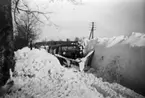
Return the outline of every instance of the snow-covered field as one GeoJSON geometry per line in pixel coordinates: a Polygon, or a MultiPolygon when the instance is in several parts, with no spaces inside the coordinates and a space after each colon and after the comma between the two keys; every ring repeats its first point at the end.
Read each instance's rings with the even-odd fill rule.
{"type": "Polygon", "coordinates": [[[48,53],[44,50],[42,49],[40,50],[36,49],[30,50],[30,49],[26,47],[22,49],[15,52],[16,64],[14,75],[13,79],[15,84],[12,88],[10,93],[6,95],[5,94],[5,98],[144,98],[144,97],[116,83],[110,84],[106,82],[103,82],[101,78],[98,78],[93,75],[94,74],[81,72],[73,68],[69,68],[69,69],[62,66],[60,64],[57,58],[54,56],[48,53]]]}

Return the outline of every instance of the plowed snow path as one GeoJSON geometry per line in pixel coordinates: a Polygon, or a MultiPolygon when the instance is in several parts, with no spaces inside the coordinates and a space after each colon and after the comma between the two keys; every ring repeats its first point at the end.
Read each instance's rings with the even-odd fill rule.
{"type": "Polygon", "coordinates": [[[79,72],[73,68],[69,69],[62,67],[57,59],[52,55],[48,53],[44,50],[40,50],[34,49],[31,51],[27,48],[23,48],[25,49],[20,50],[15,53],[17,61],[16,64],[15,72],[16,76],[13,78],[15,82],[15,84],[12,89],[11,93],[5,96],[5,98],[144,98],[144,97],[122,86],[118,84],[110,84],[106,82],[102,82],[102,78],[97,78],[93,75],[88,73],[79,72]]]}

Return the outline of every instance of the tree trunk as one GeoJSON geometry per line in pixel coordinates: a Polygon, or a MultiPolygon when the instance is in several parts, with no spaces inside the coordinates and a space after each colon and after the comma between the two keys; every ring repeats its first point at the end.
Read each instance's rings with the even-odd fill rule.
{"type": "Polygon", "coordinates": [[[11,6],[11,0],[0,0],[0,86],[4,85],[9,78],[10,76],[9,69],[11,68],[13,72],[14,70],[14,64],[15,66],[14,57],[13,59],[14,55],[13,36],[13,28],[12,21],[11,6]]]}

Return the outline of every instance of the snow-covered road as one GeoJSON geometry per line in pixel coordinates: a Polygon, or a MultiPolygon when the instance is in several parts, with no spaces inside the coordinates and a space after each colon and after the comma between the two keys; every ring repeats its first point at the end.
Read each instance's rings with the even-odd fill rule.
{"type": "Polygon", "coordinates": [[[106,82],[103,82],[101,78],[96,78],[93,74],[89,73],[80,72],[73,68],[69,68],[69,69],[62,66],[60,64],[57,58],[54,56],[48,53],[44,50],[42,49],[40,50],[36,49],[30,50],[30,49],[26,47],[22,49],[15,52],[16,61],[16,65],[13,79],[15,84],[14,85],[11,90],[11,93],[5,95],[5,98],[144,98],[144,97],[118,84],[112,83],[114,84],[110,84],[106,82]]]}

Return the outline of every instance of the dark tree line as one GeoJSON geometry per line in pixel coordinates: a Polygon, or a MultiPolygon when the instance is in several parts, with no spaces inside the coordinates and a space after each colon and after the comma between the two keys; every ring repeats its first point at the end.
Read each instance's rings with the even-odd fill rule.
{"type": "Polygon", "coordinates": [[[9,0],[0,0],[0,86],[4,85],[9,78],[10,76],[9,71],[10,67],[13,71],[14,69],[14,65],[15,63],[13,58],[14,56],[13,35],[13,28],[12,21],[11,6],[11,1],[9,0]]]}

